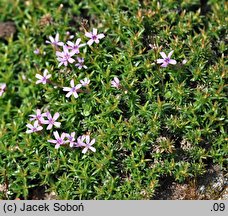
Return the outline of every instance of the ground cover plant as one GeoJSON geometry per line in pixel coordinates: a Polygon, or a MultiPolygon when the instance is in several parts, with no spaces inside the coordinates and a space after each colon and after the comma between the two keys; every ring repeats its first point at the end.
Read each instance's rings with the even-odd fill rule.
{"type": "Polygon", "coordinates": [[[217,165],[223,173],[227,174],[227,101],[226,44],[227,4],[223,1],[210,0],[206,1],[182,1],[166,0],[162,1],[132,0],[111,1],[111,0],[60,1],[38,0],[40,1],[0,0],[0,171],[0,199],[43,199],[41,193],[54,193],[56,199],[153,199],[165,182],[187,183],[196,182],[212,165],[217,165]],[[40,195],[33,196],[38,191],[40,195]]]}

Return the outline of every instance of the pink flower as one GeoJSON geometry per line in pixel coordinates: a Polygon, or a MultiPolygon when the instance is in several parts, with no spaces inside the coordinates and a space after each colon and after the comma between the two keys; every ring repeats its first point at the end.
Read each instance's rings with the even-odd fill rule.
{"type": "Polygon", "coordinates": [[[118,89],[120,88],[120,82],[118,78],[116,77],[115,76],[113,81],[111,81],[111,86],[118,89]]]}
{"type": "Polygon", "coordinates": [[[94,42],[98,44],[99,43],[99,39],[101,39],[105,37],[105,35],[103,33],[99,34],[97,34],[97,29],[93,28],[93,32],[87,32],[86,31],[85,36],[91,39],[86,43],[91,46],[94,42]]]}
{"type": "Polygon", "coordinates": [[[54,126],[59,128],[61,124],[60,122],[56,122],[56,121],[59,117],[59,113],[58,112],[54,114],[53,118],[51,114],[49,113],[51,112],[47,112],[46,114],[47,120],[43,120],[42,124],[43,123],[44,124],[48,124],[47,130],[49,130],[54,126]]]}
{"type": "Polygon", "coordinates": [[[63,46],[63,51],[61,52],[57,51],[56,53],[57,57],[57,60],[60,62],[58,66],[59,68],[63,63],[66,67],[68,64],[68,63],[72,63],[76,61],[71,57],[77,52],[75,50],[69,51],[68,47],[67,46],[63,46]]]}
{"type": "Polygon", "coordinates": [[[36,74],[35,76],[38,80],[37,79],[36,84],[43,83],[41,84],[46,84],[49,79],[51,76],[51,74],[48,74],[48,70],[46,68],[43,73],[43,76],[39,74],[36,74]]]}
{"type": "Polygon", "coordinates": [[[59,33],[57,33],[54,39],[52,36],[49,36],[49,40],[51,41],[46,40],[46,43],[51,44],[55,46],[63,46],[64,44],[64,43],[59,41],[59,33]]]}
{"type": "Polygon", "coordinates": [[[6,84],[4,83],[0,83],[0,96],[2,96],[5,91],[6,87],[6,84]]]}
{"type": "Polygon", "coordinates": [[[79,136],[77,139],[77,142],[75,143],[75,147],[80,147],[84,146],[82,145],[86,137],[85,135],[81,135],[83,136],[79,136]]]}
{"type": "Polygon", "coordinates": [[[55,147],[57,149],[62,145],[66,143],[66,141],[64,140],[66,136],[66,133],[62,133],[60,137],[58,131],[56,131],[52,134],[54,134],[55,140],[48,140],[48,142],[56,144],[55,147]]]}
{"type": "Polygon", "coordinates": [[[78,96],[77,92],[81,87],[83,85],[79,84],[75,86],[74,84],[74,80],[71,80],[70,83],[71,87],[63,87],[63,91],[68,91],[68,94],[67,92],[66,97],[69,97],[73,94],[74,97],[77,98],[78,98],[78,96]]]}
{"type": "Polygon", "coordinates": [[[88,78],[83,79],[85,80],[80,80],[80,83],[83,85],[81,86],[85,86],[84,87],[89,85],[90,81],[88,78]]]}
{"type": "Polygon", "coordinates": [[[187,63],[187,60],[185,58],[182,62],[183,65],[187,63]]]}
{"type": "Polygon", "coordinates": [[[39,125],[38,121],[36,121],[35,120],[34,125],[30,124],[25,125],[31,130],[27,130],[26,133],[29,133],[27,134],[35,132],[40,131],[44,128],[43,127],[39,125]]]}
{"type": "Polygon", "coordinates": [[[46,113],[41,113],[41,110],[39,109],[37,109],[35,115],[33,114],[28,116],[33,117],[29,119],[31,120],[29,121],[38,120],[39,124],[40,123],[41,125],[44,120],[43,116],[44,117],[48,116],[47,115],[46,113]]]}
{"type": "Polygon", "coordinates": [[[79,68],[77,69],[83,69],[81,68],[87,69],[87,67],[88,66],[84,65],[84,58],[77,57],[77,59],[78,63],[74,65],[77,67],[79,68]]]}
{"type": "Polygon", "coordinates": [[[86,142],[86,143],[83,142],[79,144],[82,146],[84,146],[84,148],[82,152],[84,155],[90,148],[91,151],[96,152],[96,149],[93,147],[91,146],[95,143],[95,139],[92,139],[90,142],[90,136],[88,135],[85,136],[86,142]]]}
{"type": "Polygon", "coordinates": [[[157,63],[160,64],[162,64],[161,67],[166,67],[170,64],[176,65],[174,64],[178,63],[175,61],[177,60],[171,59],[171,55],[172,55],[174,51],[171,51],[168,55],[167,57],[166,54],[164,52],[160,52],[160,56],[161,55],[163,59],[157,59],[157,63]]]}
{"type": "Polygon", "coordinates": [[[35,53],[33,54],[39,55],[40,54],[40,50],[38,48],[33,51],[35,53]]]}
{"type": "Polygon", "coordinates": [[[75,142],[75,132],[70,133],[72,134],[66,134],[66,136],[68,140],[65,142],[68,143],[69,142],[70,143],[70,147],[73,147],[75,144],[74,140],[75,142]]]}
{"type": "Polygon", "coordinates": [[[75,54],[78,54],[80,52],[79,49],[79,48],[84,46],[87,44],[80,44],[81,40],[81,38],[78,38],[75,43],[74,43],[70,41],[67,42],[68,46],[69,45],[68,49],[71,49],[75,51],[75,54]]]}

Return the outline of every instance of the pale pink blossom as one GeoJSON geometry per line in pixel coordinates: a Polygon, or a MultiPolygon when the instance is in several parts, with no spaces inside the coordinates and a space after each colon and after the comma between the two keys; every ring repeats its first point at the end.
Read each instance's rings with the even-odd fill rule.
{"type": "Polygon", "coordinates": [[[85,148],[83,149],[82,153],[85,154],[90,148],[91,151],[96,152],[96,149],[93,147],[91,146],[95,143],[95,139],[92,139],[90,142],[90,137],[91,136],[87,135],[85,137],[85,142],[83,141],[80,145],[85,148]]]}
{"type": "Polygon", "coordinates": [[[69,49],[76,51],[75,52],[75,54],[79,54],[80,50],[79,52],[79,48],[84,46],[87,44],[80,44],[81,40],[81,38],[78,38],[75,43],[74,43],[70,41],[67,42],[68,48],[69,49]]]}
{"type": "Polygon", "coordinates": [[[28,127],[26,128],[30,128],[26,131],[26,133],[30,134],[28,133],[38,132],[36,131],[40,131],[44,128],[41,126],[40,126],[38,121],[36,121],[35,120],[34,125],[30,124],[25,125],[28,127]]]}
{"type": "Polygon", "coordinates": [[[58,149],[60,146],[65,144],[66,142],[66,140],[64,140],[66,136],[66,133],[62,133],[60,137],[58,131],[56,131],[52,134],[54,134],[55,140],[48,140],[48,142],[55,144],[55,149],[58,149]]]}
{"type": "Polygon", "coordinates": [[[187,63],[187,60],[185,58],[182,62],[183,65],[187,63]]]}
{"type": "Polygon", "coordinates": [[[67,92],[66,97],[69,97],[73,94],[74,97],[77,98],[78,98],[78,92],[77,94],[78,90],[83,86],[81,84],[77,84],[75,87],[74,82],[74,80],[71,80],[70,82],[70,86],[72,87],[63,87],[63,91],[68,91],[68,94],[67,92]]]}
{"type": "Polygon", "coordinates": [[[85,80],[80,80],[80,83],[83,85],[81,86],[85,86],[84,87],[89,85],[90,81],[88,78],[83,79],[85,80]]]}
{"type": "Polygon", "coordinates": [[[84,58],[77,57],[77,59],[78,63],[74,65],[77,67],[79,68],[77,69],[83,69],[81,68],[87,69],[87,67],[88,66],[84,65],[84,58]]]}
{"type": "Polygon", "coordinates": [[[4,83],[0,83],[0,96],[2,96],[5,91],[6,87],[6,84],[4,83]]]}
{"type": "Polygon", "coordinates": [[[46,43],[51,44],[55,46],[63,46],[64,44],[64,43],[59,41],[59,33],[57,33],[54,39],[52,36],[49,36],[49,40],[51,41],[46,40],[46,43]]]}
{"type": "Polygon", "coordinates": [[[120,88],[120,82],[118,78],[117,77],[113,77],[115,78],[111,81],[111,86],[118,89],[120,88]]]}
{"type": "Polygon", "coordinates": [[[72,134],[66,134],[67,141],[65,142],[68,143],[69,143],[71,148],[72,147],[75,145],[75,132],[70,133],[72,134]]]}
{"type": "Polygon", "coordinates": [[[70,64],[76,61],[72,58],[73,54],[74,56],[76,52],[77,51],[73,50],[70,51],[67,46],[64,45],[63,47],[63,51],[62,52],[58,51],[56,53],[57,59],[60,63],[58,65],[59,68],[63,63],[65,67],[66,66],[67,66],[69,62],[70,64]]]}
{"type": "Polygon", "coordinates": [[[41,110],[39,109],[37,109],[35,113],[36,114],[28,115],[32,118],[30,118],[30,121],[37,120],[38,120],[38,121],[41,125],[44,120],[44,117],[48,116],[45,114],[47,113],[41,113],[41,110]]]}
{"type": "Polygon", "coordinates": [[[161,55],[163,59],[157,59],[157,63],[160,64],[162,64],[161,67],[166,67],[170,64],[174,65],[178,62],[175,61],[177,60],[171,59],[171,55],[172,55],[174,51],[171,51],[168,55],[168,57],[164,52],[160,52],[160,56],[161,55]]]}
{"type": "Polygon", "coordinates": [[[43,120],[43,122],[41,123],[49,125],[47,126],[47,130],[49,130],[54,126],[58,128],[59,128],[61,124],[60,122],[56,122],[56,121],[59,117],[59,113],[57,112],[55,113],[53,117],[52,116],[50,113],[51,112],[46,112],[46,114],[47,120],[43,120]]]}
{"type": "Polygon", "coordinates": [[[92,32],[87,32],[86,31],[85,36],[91,39],[86,43],[90,46],[94,43],[94,42],[98,44],[99,43],[99,39],[101,39],[105,37],[105,36],[102,32],[101,34],[97,34],[97,29],[95,28],[94,27],[92,32]]]}
{"type": "Polygon", "coordinates": [[[83,136],[79,136],[77,139],[77,142],[75,143],[75,147],[82,147],[85,139],[87,137],[85,135],[81,135],[83,136]]]}
{"type": "Polygon", "coordinates": [[[39,55],[40,54],[40,50],[38,48],[33,51],[35,53],[33,54],[39,55]]]}
{"type": "Polygon", "coordinates": [[[43,73],[43,76],[39,74],[36,74],[35,76],[38,80],[37,79],[36,84],[43,83],[41,84],[46,84],[51,76],[51,74],[48,74],[48,70],[46,68],[43,73]]]}

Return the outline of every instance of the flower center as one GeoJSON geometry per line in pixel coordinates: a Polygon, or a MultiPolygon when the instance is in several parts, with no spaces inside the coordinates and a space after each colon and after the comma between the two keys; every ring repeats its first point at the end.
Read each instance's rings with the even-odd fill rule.
{"type": "Polygon", "coordinates": [[[169,63],[170,59],[171,58],[165,58],[164,62],[165,61],[167,63],[169,63]]]}
{"type": "Polygon", "coordinates": [[[93,40],[97,40],[97,35],[93,35],[92,38],[93,40]]]}
{"type": "Polygon", "coordinates": [[[57,141],[58,144],[62,144],[63,142],[64,141],[60,138],[58,138],[57,141]]]}
{"type": "Polygon", "coordinates": [[[67,54],[65,54],[66,61],[67,60],[71,57],[70,56],[67,52],[67,54]]]}

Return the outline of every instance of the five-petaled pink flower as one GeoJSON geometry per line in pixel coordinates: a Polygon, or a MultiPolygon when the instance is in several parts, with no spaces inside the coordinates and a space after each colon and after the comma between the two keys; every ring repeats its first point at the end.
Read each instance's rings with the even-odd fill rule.
{"type": "Polygon", "coordinates": [[[63,87],[63,91],[68,91],[68,94],[67,92],[66,97],[69,97],[73,94],[74,97],[77,98],[78,98],[78,96],[77,91],[83,86],[81,84],[77,84],[75,87],[74,83],[74,80],[71,80],[70,83],[71,87],[63,87]]]}
{"type": "Polygon", "coordinates": [[[118,89],[120,88],[120,82],[118,78],[116,77],[115,76],[113,81],[111,81],[111,86],[118,89]]]}
{"type": "Polygon", "coordinates": [[[89,85],[90,81],[88,78],[83,79],[85,80],[80,80],[80,83],[83,85],[81,86],[85,86],[84,87],[89,85]]]}
{"type": "Polygon", "coordinates": [[[164,52],[160,52],[160,56],[161,55],[163,59],[157,59],[157,63],[160,64],[162,64],[161,67],[166,67],[170,64],[174,65],[178,62],[175,61],[177,60],[171,59],[171,55],[172,55],[174,51],[171,51],[168,55],[168,57],[164,52]]]}
{"type": "Polygon", "coordinates": [[[85,36],[91,39],[86,43],[91,46],[94,42],[98,44],[99,43],[99,39],[101,39],[105,37],[105,35],[103,33],[99,34],[97,34],[97,29],[95,28],[93,28],[93,32],[87,32],[86,31],[85,36]]]}
{"type": "Polygon", "coordinates": [[[39,131],[40,131],[44,128],[41,126],[40,126],[38,121],[36,121],[35,120],[34,125],[30,124],[25,125],[29,128],[26,132],[27,133],[31,133],[39,131]]]}
{"type": "Polygon", "coordinates": [[[43,123],[44,124],[48,124],[47,130],[49,130],[54,126],[59,128],[61,124],[60,122],[56,122],[56,121],[59,117],[59,113],[57,112],[55,113],[53,117],[52,116],[50,113],[51,112],[46,112],[46,114],[47,120],[43,120],[42,124],[43,123]]]}
{"type": "Polygon", "coordinates": [[[72,63],[76,61],[71,57],[77,52],[74,50],[69,51],[68,47],[64,45],[63,47],[63,51],[62,52],[58,51],[56,52],[57,58],[58,61],[60,62],[58,66],[59,68],[63,63],[66,67],[68,64],[68,63],[72,63]]]}
{"type": "Polygon", "coordinates": [[[68,143],[69,143],[71,148],[72,147],[75,145],[75,132],[70,133],[72,134],[66,134],[66,138],[69,139],[65,142],[68,143]]]}
{"type": "Polygon", "coordinates": [[[81,135],[83,136],[79,136],[77,139],[77,142],[75,142],[75,147],[82,147],[83,145],[83,143],[86,137],[85,135],[81,135]]]}
{"type": "Polygon", "coordinates": [[[59,41],[59,33],[57,33],[54,39],[52,36],[49,36],[49,40],[51,41],[46,40],[46,43],[51,44],[55,46],[63,46],[64,44],[64,43],[59,41]]]}
{"type": "Polygon", "coordinates": [[[35,114],[29,115],[31,117],[30,120],[30,121],[37,120],[38,120],[39,123],[42,124],[44,120],[44,116],[45,117],[48,115],[45,113],[41,113],[41,110],[39,109],[37,109],[35,114]]]}
{"type": "Polygon", "coordinates": [[[81,68],[87,69],[87,67],[88,66],[84,65],[84,58],[77,57],[77,61],[79,62],[74,65],[77,67],[79,68],[77,69],[83,69],[81,68]]]}
{"type": "Polygon", "coordinates": [[[36,74],[35,76],[38,80],[37,79],[36,84],[43,83],[41,84],[46,84],[51,76],[51,74],[48,74],[48,70],[46,68],[43,73],[43,76],[39,74],[36,74]]]}
{"type": "Polygon", "coordinates": [[[82,143],[80,143],[80,146],[84,147],[83,151],[82,152],[84,155],[88,150],[89,149],[94,152],[96,152],[96,149],[93,147],[91,146],[95,143],[95,139],[92,139],[90,142],[90,137],[91,136],[87,135],[85,137],[85,141],[84,143],[84,139],[82,143]]]}
{"type": "Polygon", "coordinates": [[[56,144],[55,147],[57,149],[62,145],[66,143],[66,141],[64,140],[66,136],[66,133],[62,133],[60,137],[58,131],[56,131],[52,134],[54,134],[55,140],[48,140],[48,142],[56,144]]]}
{"type": "Polygon", "coordinates": [[[68,48],[69,49],[76,51],[75,52],[75,54],[79,54],[80,50],[79,52],[79,48],[84,46],[87,44],[80,44],[81,40],[81,38],[78,38],[75,43],[74,43],[70,41],[67,42],[68,48]]]}
{"type": "Polygon", "coordinates": [[[5,91],[6,87],[6,84],[4,83],[0,83],[0,96],[2,96],[5,91]]]}

